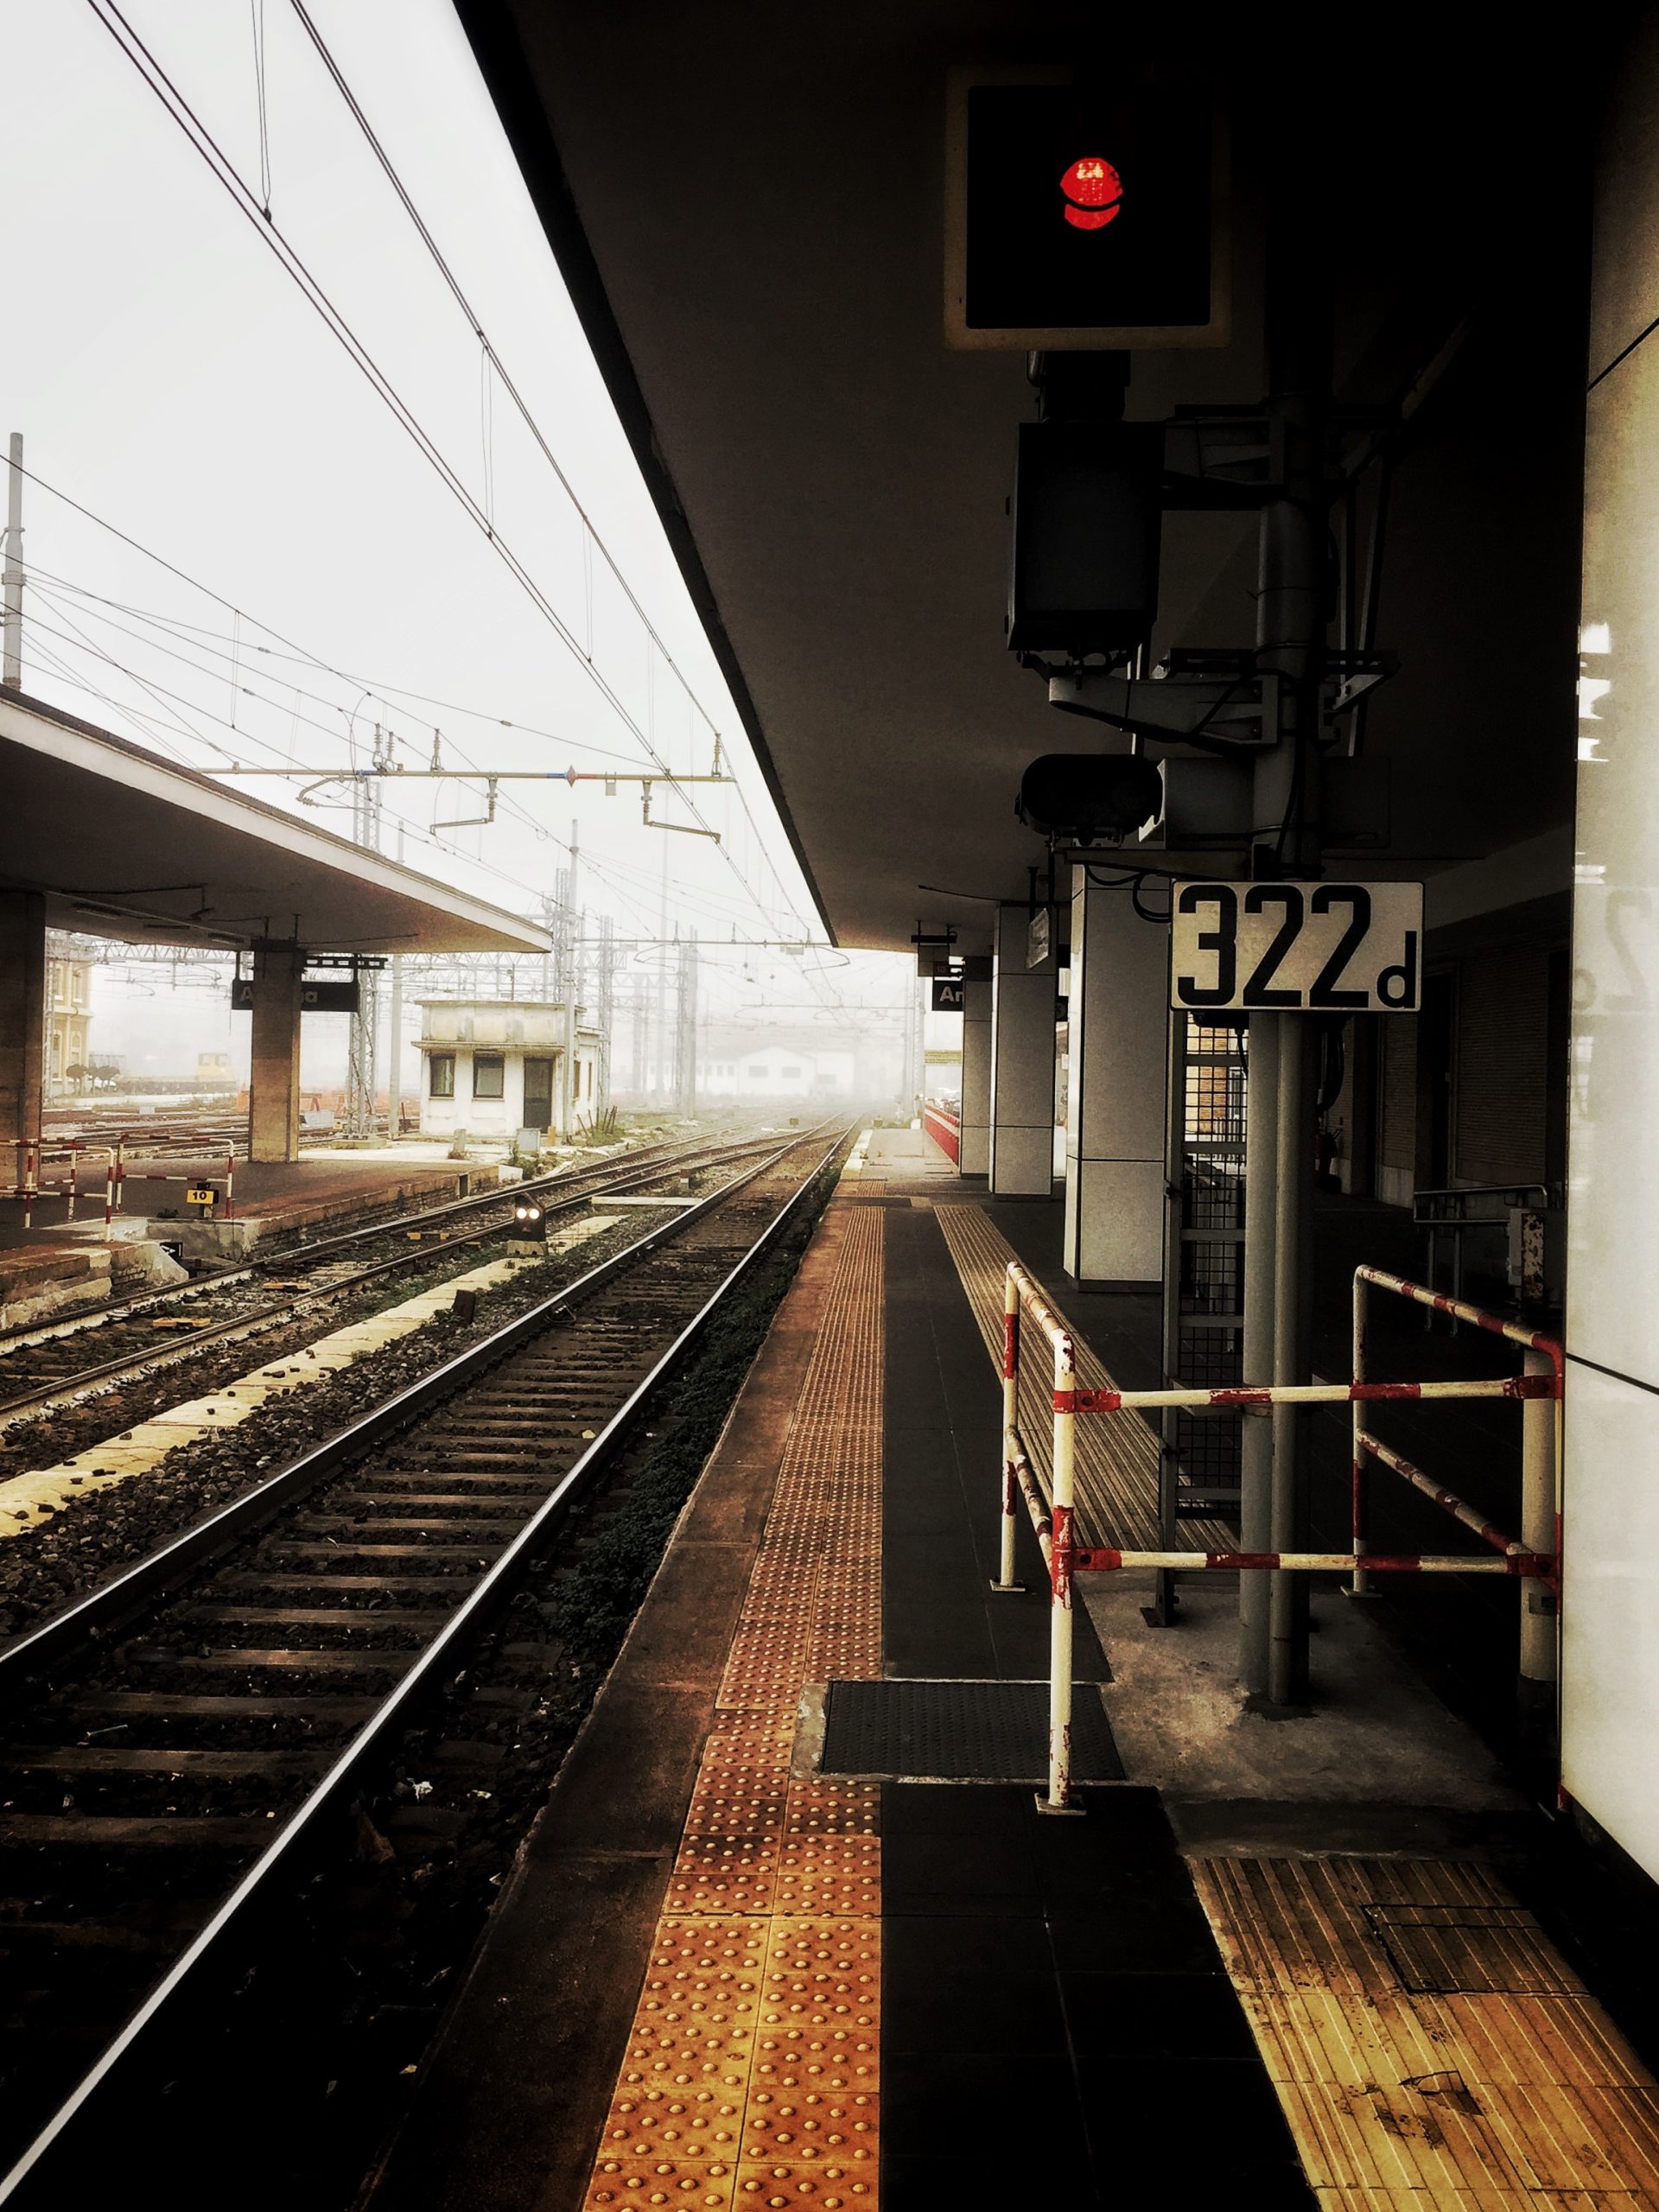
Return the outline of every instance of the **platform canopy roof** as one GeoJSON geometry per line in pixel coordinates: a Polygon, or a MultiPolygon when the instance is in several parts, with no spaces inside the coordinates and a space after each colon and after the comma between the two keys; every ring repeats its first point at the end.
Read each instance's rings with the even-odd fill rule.
{"type": "MultiPolygon", "coordinates": [[[[1057,713],[1002,641],[1015,429],[1037,411],[1023,352],[950,352],[944,342],[944,180],[947,78],[953,65],[1154,61],[1212,83],[1232,118],[1234,339],[1218,350],[1136,354],[1128,412],[1152,421],[1184,404],[1253,406],[1262,396],[1262,174],[1288,130],[1299,142],[1293,188],[1328,212],[1337,279],[1338,391],[1389,404],[1444,361],[1478,286],[1505,298],[1498,252],[1557,252],[1492,206],[1513,161],[1514,77],[1536,70],[1555,120],[1573,111],[1559,54],[1437,15],[1432,45],[1380,35],[1370,12],[1101,7],[1096,0],[887,0],[799,11],[765,0],[574,6],[550,0],[454,0],[457,10],[826,921],[843,944],[904,948],[919,918],[983,934],[992,899],[1022,897],[1045,847],[1013,815],[1021,772],[1039,754],[1110,747],[1101,728],[1057,713]]],[[[1526,813],[1541,785],[1514,775],[1518,730],[1543,702],[1570,717],[1570,639],[1521,619],[1499,637],[1510,559],[1540,538],[1524,511],[1492,520],[1492,544],[1469,543],[1474,517],[1498,518],[1497,492],[1465,474],[1432,514],[1390,524],[1390,576],[1433,609],[1485,579],[1480,653],[1415,658],[1371,715],[1370,747],[1417,747],[1395,773],[1399,868],[1491,849],[1547,826],[1526,813]],[[1480,842],[1446,800],[1452,758],[1479,811],[1480,842]],[[1437,788],[1440,804],[1405,823],[1401,808],[1437,788]]],[[[1171,643],[1248,647],[1255,634],[1255,516],[1185,512],[1166,524],[1157,652],[1171,643]]],[[[1528,199],[1528,224],[1570,219],[1577,189],[1552,170],[1553,191],[1528,199]]],[[[1492,469],[1524,486],[1510,426],[1492,422],[1492,469]]],[[[1384,644],[1407,642],[1397,596],[1385,604],[1384,644]]],[[[1551,807],[1569,804],[1570,748],[1548,791],[1551,807]]],[[[1558,370],[1528,355],[1531,404],[1558,370]]]]}
{"type": "Polygon", "coordinates": [[[238,948],[265,939],[295,940],[311,952],[546,951],[550,940],[536,925],[216,782],[29,696],[0,692],[0,888],[43,893],[49,926],[135,943],[238,948]]]}

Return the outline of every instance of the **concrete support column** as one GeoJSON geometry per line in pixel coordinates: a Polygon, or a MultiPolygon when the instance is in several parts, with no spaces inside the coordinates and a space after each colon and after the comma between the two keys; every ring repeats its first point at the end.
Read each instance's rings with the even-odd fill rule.
{"type": "Polygon", "coordinates": [[[1068,1009],[1071,1075],[1067,1103],[1064,1265],[1076,1281],[1101,1287],[1152,1291],[1161,1286],[1164,1228],[1167,998],[1167,931],[1136,916],[1128,888],[1090,881],[1086,869],[1074,868],[1068,1009]]]}
{"type": "Polygon", "coordinates": [[[250,1160],[256,1161],[286,1161],[299,1158],[300,1109],[301,979],[305,963],[305,953],[296,945],[280,943],[262,946],[256,953],[252,995],[252,1027],[250,1087],[250,1160]]]}
{"type": "Polygon", "coordinates": [[[46,978],[44,899],[40,893],[22,891],[0,892],[0,1181],[10,1186],[20,1173],[19,1144],[38,1141],[41,1131],[44,1059],[46,978]]]}
{"type": "Polygon", "coordinates": [[[990,1163],[992,984],[990,960],[969,957],[964,963],[962,1067],[961,1133],[958,1167],[962,1175],[988,1176],[990,1163]]]}
{"type": "Polygon", "coordinates": [[[1052,1182],[1056,1046],[1057,966],[1052,955],[1036,969],[1027,969],[1027,916],[1024,909],[999,909],[992,986],[989,1178],[994,1196],[1048,1196],[1052,1182]]]}

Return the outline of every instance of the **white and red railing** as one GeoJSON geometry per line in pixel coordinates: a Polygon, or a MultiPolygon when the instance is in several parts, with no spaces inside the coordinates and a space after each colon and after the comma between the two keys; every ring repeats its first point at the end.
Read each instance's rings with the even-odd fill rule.
{"type": "Polygon", "coordinates": [[[1525,1578],[1548,1594],[1550,1604],[1522,1609],[1522,1672],[1534,1679],[1553,1679],[1560,1543],[1555,1498],[1556,1443],[1562,1385],[1562,1354],[1553,1341],[1399,1278],[1361,1268],[1355,1281],[1356,1376],[1349,1383],[1128,1390],[1079,1389],[1073,1337],[1022,1265],[1010,1261],[1007,1270],[1003,1361],[1003,1443],[999,1589],[1015,1590],[1014,1556],[1018,1505],[1024,1501],[1050,1574],[1051,1638],[1049,1777],[1046,1807],[1057,1811],[1070,1808],[1073,1582],[1077,1573],[1120,1571],[1338,1573],[1351,1575],[1356,1592],[1376,1573],[1497,1573],[1525,1578]],[[1241,1410],[1326,1404],[1354,1406],[1353,1538],[1349,1552],[1205,1552],[1080,1545],[1075,1536],[1076,1422],[1080,1416],[1176,1408],[1241,1410]],[[1357,1408],[1382,1402],[1448,1402],[1480,1399],[1519,1401],[1531,1415],[1523,1440],[1523,1541],[1515,1541],[1370,1433],[1357,1408]],[[1461,1381],[1382,1382],[1363,1376],[1365,1292],[1373,1286],[1434,1306],[1524,1345],[1529,1365],[1522,1375],[1461,1381]],[[1372,1459],[1409,1481],[1488,1543],[1493,1554],[1375,1554],[1365,1548],[1369,1517],[1365,1470],[1372,1459]],[[1020,1357],[1026,1322],[1033,1324],[1052,1356],[1052,1442],[1048,1497],[1043,1494],[1019,1426],[1020,1357]]]}
{"type": "MultiPolygon", "coordinates": [[[[66,1200],[65,1222],[73,1222],[83,1185],[82,1162],[86,1154],[101,1154],[105,1161],[104,1217],[106,1232],[120,1211],[124,1184],[130,1181],[196,1184],[218,1171],[213,1167],[181,1173],[126,1166],[122,1141],[109,1144],[76,1141],[58,1144],[26,1141],[16,1144],[16,1180],[9,1196],[22,1202],[22,1227],[30,1229],[35,1205],[43,1198],[60,1197],[66,1200]],[[56,1173],[50,1171],[48,1162],[64,1163],[56,1173]]],[[[234,1150],[227,1146],[223,1154],[224,1208],[218,1218],[233,1219],[234,1150]]]]}
{"type": "Polygon", "coordinates": [[[923,1107],[921,1117],[923,1129],[940,1147],[953,1162],[960,1162],[960,1119],[950,1111],[930,1104],[923,1107]]]}

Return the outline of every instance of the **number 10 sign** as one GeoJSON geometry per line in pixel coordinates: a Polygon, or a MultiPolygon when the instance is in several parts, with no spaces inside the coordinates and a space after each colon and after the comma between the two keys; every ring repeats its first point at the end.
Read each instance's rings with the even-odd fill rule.
{"type": "Polygon", "coordinates": [[[1173,886],[1171,1005],[1178,1010],[1415,1013],[1421,1001],[1423,890],[1419,882],[1268,881],[1180,881],[1173,886]]]}

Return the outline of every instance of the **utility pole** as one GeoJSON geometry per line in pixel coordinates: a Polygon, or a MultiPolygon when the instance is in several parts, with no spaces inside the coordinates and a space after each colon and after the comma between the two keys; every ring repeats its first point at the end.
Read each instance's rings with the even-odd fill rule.
{"type": "Polygon", "coordinates": [[[680,1116],[693,1116],[696,1109],[696,1029],[698,984],[698,944],[694,933],[680,940],[678,946],[675,1068],[676,1108],[680,1116]]]}
{"type": "MultiPolygon", "coordinates": [[[[395,1145],[400,1132],[402,1096],[403,955],[396,952],[391,957],[388,1048],[388,1140],[395,1145]]],[[[400,866],[404,863],[404,824],[399,820],[397,835],[397,860],[400,866]]]]}
{"type": "Polygon", "coordinates": [[[668,1005],[668,844],[666,836],[663,840],[654,1001],[655,1103],[666,1104],[669,1091],[671,1046],[669,1037],[668,1005]]]}
{"type": "Polygon", "coordinates": [[[22,561],[22,434],[10,433],[4,567],[0,586],[3,594],[3,689],[22,690],[22,594],[25,576],[22,561]]]}
{"type": "Polygon", "coordinates": [[[575,1088],[577,1039],[577,994],[579,987],[579,938],[581,931],[579,899],[579,824],[573,819],[563,931],[562,985],[564,1043],[561,1063],[560,1103],[560,1135],[562,1141],[570,1143],[574,1134],[576,1096],[575,1088]]]}
{"type": "MultiPolygon", "coordinates": [[[[1262,750],[1255,770],[1251,878],[1305,878],[1319,873],[1318,748],[1325,646],[1327,539],[1325,443],[1331,371],[1331,320],[1325,240],[1292,210],[1306,204],[1304,179],[1282,174],[1271,197],[1266,296],[1270,446],[1281,458],[1282,476],[1262,510],[1259,540],[1256,668],[1278,680],[1276,743],[1262,750]]],[[[1300,1384],[1310,1378],[1313,1052],[1306,1014],[1252,1013],[1249,1017],[1243,1351],[1244,1380],[1300,1384]]],[[[1241,1545],[1245,1550],[1305,1549],[1307,1522],[1306,1412],[1281,1407],[1245,1416],[1241,1474],[1241,1545]]],[[[1307,1696],[1307,1589],[1300,1577],[1278,1573],[1241,1576],[1241,1675],[1246,1688],[1283,1707],[1307,1696]]]]}
{"type": "MultiPolygon", "coordinates": [[[[378,972],[362,969],[357,969],[358,1004],[351,1018],[346,1105],[346,1135],[365,1140],[375,1135],[378,1084],[378,972]]],[[[364,849],[378,851],[380,834],[380,793],[378,779],[365,778],[353,780],[353,842],[364,849]]],[[[376,726],[374,757],[377,768],[382,762],[381,731],[376,726]]]]}
{"type": "Polygon", "coordinates": [[[599,945],[597,1002],[597,1020],[600,1034],[595,1088],[596,1113],[602,1116],[608,1110],[611,1102],[612,1060],[612,1038],[615,1014],[613,919],[610,915],[601,915],[598,923],[599,945]]]}

